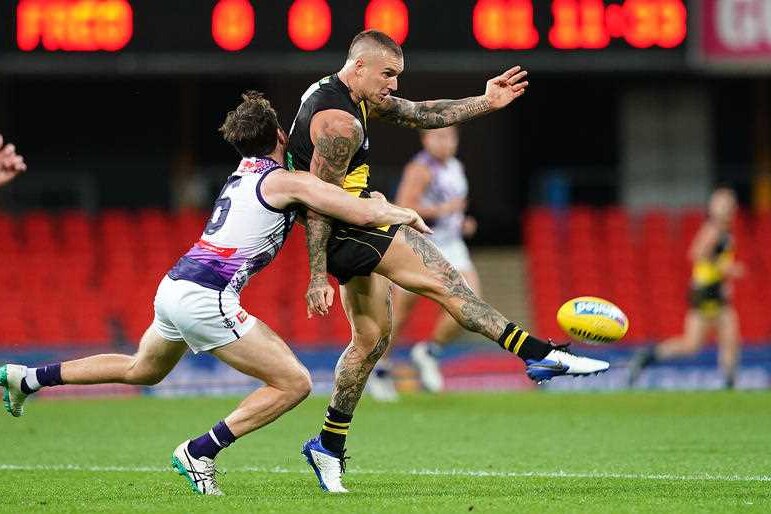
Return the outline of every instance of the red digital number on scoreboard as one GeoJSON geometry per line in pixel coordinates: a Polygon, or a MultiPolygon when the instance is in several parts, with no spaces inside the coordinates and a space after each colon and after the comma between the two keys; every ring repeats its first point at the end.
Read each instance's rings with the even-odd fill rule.
{"type": "MultiPolygon", "coordinates": [[[[631,46],[638,48],[657,46],[664,48],[673,48],[682,44],[687,35],[687,10],[682,0],[628,0],[618,3],[607,4],[602,0],[553,0],[551,6],[554,23],[549,32],[548,41],[553,48],[565,50],[578,49],[602,49],[608,47],[612,39],[621,38],[631,46]]],[[[473,32],[477,41],[482,48],[518,50],[534,48],[538,44],[539,35],[534,25],[534,0],[478,0],[473,11],[473,32]]]]}
{"type": "Polygon", "coordinates": [[[40,47],[49,51],[101,51],[114,52],[122,49],[130,42],[133,34],[133,12],[130,3],[125,0],[21,0],[17,6],[16,37],[18,48],[23,51],[31,51],[40,47]]]}
{"type": "Polygon", "coordinates": [[[367,6],[365,13],[365,29],[376,29],[386,33],[399,44],[402,45],[407,38],[409,30],[409,11],[403,0],[372,0],[367,6]]]}
{"type": "Polygon", "coordinates": [[[255,12],[250,0],[220,0],[215,6],[212,13],[212,36],[217,45],[221,48],[228,51],[238,51],[243,49],[251,43],[255,34],[255,12]]]}

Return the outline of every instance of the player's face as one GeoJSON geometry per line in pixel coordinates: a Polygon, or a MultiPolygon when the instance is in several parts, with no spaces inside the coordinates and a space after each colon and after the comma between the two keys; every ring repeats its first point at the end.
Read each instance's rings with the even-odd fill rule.
{"type": "Polygon", "coordinates": [[[456,155],[459,141],[458,130],[453,126],[443,128],[424,131],[422,135],[422,142],[425,149],[435,158],[442,161],[446,160],[456,155]]]}
{"type": "Polygon", "coordinates": [[[370,54],[363,58],[361,64],[358,69],[361,81],[361,87],[363,95],[368,102],[375,105],[382,103],[390,94],[397,90],[398,84],[397,78],[402,72],[404,68],[403,58],[396,56],[389,52],[384,51],[370,54]]]}
{"type": "Polygon", "coordinates": [[[728,190],[717,190],[711,197],[709,209],[711,217],[719,222],[728,223],[732,220],[736,209],[736,200],[732,191],[728,190]]]}

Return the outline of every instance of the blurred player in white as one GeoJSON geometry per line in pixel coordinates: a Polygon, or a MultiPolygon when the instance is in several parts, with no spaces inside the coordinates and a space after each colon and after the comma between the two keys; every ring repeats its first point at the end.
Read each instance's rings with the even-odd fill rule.
{"type": "MultiPolygon", "coordinates": [[[[459,130],[456,125],[443,128],[419,131],[423,149],[406,165],[396,197],[396,204],[414,209],[427,221],[434,231],[430,238],[450,264],[458,270],[474,292],[481,297],[480,281],[463,238],[473,237],[477,227],[476,220],[466,215],[468,183],[463,164],[456,158],[459,142],[459,130]]],[[[438,360],[444,345],[458,336],[463,329],[448,312],[442,311],[433,330],[431,340],[417,343],[412,349],[411,358],[418,369],[423,387],[430,392],[441,392],[444,382],[438,360]]],[[[388,356],[383,356],[370,379],[370,393],[377,399],[388,401],[397,397],[388,356]]],[[[419,296],[397,287],[394,297],[394,340],[398,340],[400,332],[410,315],[419,296]]]]}
{"type": "Polygon", "coordinates": [[[27,167],[23,157],[17,154],[14,144],[4,144],[2,135],[0,135],[0,188],[8,183],[21,173],[26,171],[27,167]]]}
{"type": "Polygon", "coordinates": [[[240,372],[261,380],[265,385],[251,394],[229,415],[201,436],[181,443],[172,453],[172,464],[189,482],[195,492],[208,495],[220,495],[214,459],[218,453],[241,437],[273,421],[303,400],[311,390],[311,376],[283,340],[268,327],[241,307],[239,295],[251,276],[268,266],[283,245],[295,219],[295,207],[300,204],[344,221],[369,226],[406,222],[420,231],[429,230],[414,211],[391,205],[381,199],[358,199],[308,173],[289,172],[283,168],[287,136],[278,124],[276,113],[260,93],[247,92],[236,110],[229,113],[221,131],[226,141],[234,145],[242,157],[238,169],[228,178],[200,239],[171,269],[160,283],[154,303],[155,318],[143,336],[136,355],[103,354],[37,368],[11,364],[0,366],[0,384],[4,389],[5,409],[15,417],[22,416],[25,399],[41,388],[69,384],[122,383],[144,385],[156,385],[170,372],[189,348],[195,353],[208,352],[240,372]]]}
{"type": "Polygon", "coordinates": [[[716,331],[719,351],[719,363],[724,379],[724,386],[729,389],[734,387],[740,354],[740,337],[738,316],[731,302],[732,281],[745,273],[743,265],[735,261],[733,242],[731,230],[736,210],[736,198],[733,190],[721,186],[712,193],[709,204],[709,216],[696,235],[689,250],[689,257],[693,264],[689,299],[690,307],[686,315],[683,334],[652,347],[641,350],[633,357],[629,367],[629,384],[634,386],[643,369],[652,364],[697,353],[704,345],[712,329],[716,331]]]}

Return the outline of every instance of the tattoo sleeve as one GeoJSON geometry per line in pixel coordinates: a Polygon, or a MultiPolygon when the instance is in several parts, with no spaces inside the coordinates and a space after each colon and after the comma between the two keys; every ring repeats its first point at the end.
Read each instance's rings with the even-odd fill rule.
{"type": "Polygon", "coordinates": [[[428,129],[445,127],[466,121],[493,111],[488,100],[481,96],[455,100],[435,100],[419,102],[414,102],[396,97],[389,97],[380,105],[375,108],[376,115],[383,120],[403,127],[428,129]]]}
{"type": "MultiPolygon", "coordinates": [[[[320,132],[315,138],[315,147],[310,166],[310,171],[324,181],[337,185],[342,185],[350,161],[363,140],[363,130],[355,121],[343,127],[328,125],[322,126],[320,132]]],[[[322,280],[326,283],[327,260],[327,243],[331,233],[331,219],[308,209],[307,214],[307,221],[306,240],[310,263],[311,281],[322,280]]]]}
{"type": "Polygon", "coordinates": [[[470,289],[460,273],[448,262],[432,242],[410,227],[403,226],[399,228],[404,234],[406,242],[415,254],[420,257],[428,272],[436,276],[441,282],[445,297],[448,301],[444,305],[450,314],[455,318],[458,323],[468,330],[484,335],[493,341],[497,341],[507,326],[508,320],[499,312],[480,298],[470,289]]]}

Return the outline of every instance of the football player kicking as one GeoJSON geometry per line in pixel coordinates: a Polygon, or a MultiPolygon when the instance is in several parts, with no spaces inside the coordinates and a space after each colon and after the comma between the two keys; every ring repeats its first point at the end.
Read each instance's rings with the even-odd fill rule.
{"type": "MultiPolygon", "coordinates": [[[[369,228],[335,222],[309,209],[306,235],[312,276],[305,299],[312,314],[327,315],[335,293],[328,281],[327,270],[339,280],[343,307],[352,328],[351,341],[337,363],[332,395],[319,435],[304,443],[302,451],[325,492],[347,492],[341,481],[345,461],[344,448],[353,415],[371,371],[391,342],[391,283],[439,303],[463,328],[485,336],[525,362],[529,378],[541,382],[561,375],[585,375],[607,371],[609,363],[572,354],[535,337],[503,315],[475,294],[458,270],[451,265],[432,242],[410,227],[397,225],[369,228]]],[[[401,47],[383,32],[367,30],[354,37],[342,69],[310,86],[305,92],[290,133],[289,155],[294,164],[357,196],[369,196],[368,122],[375,118],[405,127],[429,129],[453,125],[502,109],[524,94],[526,73],[517,66],[488,81],[483,95],[462,99],[415,102],[392,96],[405,65],[401,47]]]]}
{"type": "Polygon", "coordinates": [[[229,112],[220,132],[243,156],[238,169],[228,178],[200,239],[171,269],[159,285],[154,303],[155,318],[143,336],[136,355],[103,354],[37,368],[8,364],[0,367],[0,384],[4,389],[3,399],[6,410],[14,416],[22,416],[25,399],[42,388],[68,384],[120,383],[146,385],[155,385],[168,374],[189,348],[195,353],[209,352],[238,371],[263,381],[265,385],[247,396],[234,411],[203,435],[180,444],[172,453],[172,464],[189,482],[195,492],[210,495],[222,495],[216,479],[215,456],[241,437],[271,422],[303,400],[312,389],[309,373],[279,336],[240,306],[239,293],[251,276],[266,267],[281,249],[296,217],[293,209],[298,203],[349,223],[372,226],[405,222],[421,232],[430,231],[414,210],[394,206],[381,199],[357,199],[307,173],[290,172],[283,168],[287,136],[278,123],[276,113],[267,100],[256,92],[246,92],[237,110],[229,112]]]}

